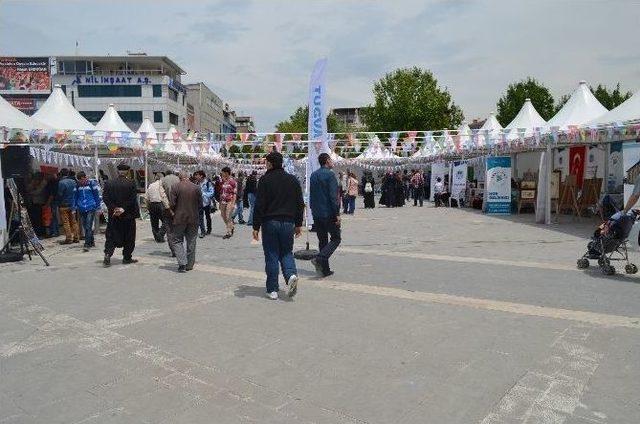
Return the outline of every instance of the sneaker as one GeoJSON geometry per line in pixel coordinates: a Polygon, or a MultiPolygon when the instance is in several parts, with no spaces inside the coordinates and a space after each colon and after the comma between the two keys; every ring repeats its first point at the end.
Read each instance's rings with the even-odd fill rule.
{"type": "Polygon", "coordinates": [[[62,241],[57,242],[61,245],[67,245],[72,244],[75,242],[71,240],[65,240],[63,241],[62,241]]]}
{"type": "Polygon", "coordinates": [[[138,263],[138,260],[136,259],[130,258],[132,259],[123,259],[122,263],[125,264],[133,264],[138,263]]]}
{"type": "Polygon", "coordinates": [[[317,258],[311,259],[311,261],[312,264],[315,268],[317,274],[319,275],[323,275],[322,265],[318,262],[317,258]]]}
{"type": "Polygon", "coordinates": [[[246,224],[246,221],[242,220],[238,221],[238,223],[242,225],[242,224],[246,224]]]}
{"type": "Polygon", "coordinates": [[[322,276],[324,277],[328,277],[334,275],[334,271],[330,270],[329,270],[325,272],[324,271],[322,276]]]}
{"type": "Polygon", "coordinates": [[[186,273],[186,266],[184,265],[180,265],[178,268],[178,272],[181,273],[186,273]]]}
{"type": "Polygon", "coordinates": [[[202,232],[199,236],[199,238],[204,238],[205,236],[204,232],[203,234],[202,232]]]}
{"type": "Polygon", "coordinates": [[[90,247],[88,246],[84,246],[82,250],[84,251],[82,252],[88,252],[90,251],[90,247]]]}
{"type": "Polygon", "coordinates": [[[266,295],[269,299],[274,300],[278,300],[278,292],[274,291],[274,292],[267,293],[266,295]]]}
{"type": "Polygon", "coordinates": [[[295,296],[297,292],[298,277],[295,274],[290,276],[287,282],[288,287],[289,287],[288,291],[288,295],[290,298],[295,296]]]}
{"type": "Polygon", "coordinates": [[[103,266],[105,267],[109,267],[111,265],[110,260],[110,256],[105,255],[103,261],[103,266]]]}
{"type": "Polygon", "coordinates": [[[230,239],[231,237],[231,235],[229,234],[227,234],[221,238],[226,239],[230,239]]]}

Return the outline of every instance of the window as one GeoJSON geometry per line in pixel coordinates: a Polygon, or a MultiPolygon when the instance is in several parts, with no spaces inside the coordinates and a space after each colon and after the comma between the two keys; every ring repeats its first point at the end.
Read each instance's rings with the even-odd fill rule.
{"type": "Polygon", "coordinates": [[[81,97],[141,97],[141,85],[78,85],[78,96],[81,97]]]}
{"type": "Polygon", "coordinates": [[[178,92],[174,90],[170,89],[168,91],[170,99],[176,102],[178,101],[178,92]]]}
{"type": "Polygon", "coordinates": [[[118,111],[118,113],[122,119],[125,123],[142,123],[143,118],[142,117],[142,111],[118,111]]]}
{"type": "Polygon", "coordinates": [[[98,122],[102,117],[103,116],[105,111],[79,111],[80,114],[86,119],[90,122],[94,124],[98,122]]]}
{"type": "Polygon", "coordinates": [[[160,85],[155,84],[152,86],[153,90],[153,97],[162,97],[162,86],[160,85]]]}
{"type": "Polygon", "coordinates": [[[162,123],[163,121],[163,112],[161,111],[154,111],[154,123],[162,123]]]}
{"type": "Polygon", "coordinates": [[[178,124],[178,115],[175,114],[170,112],[169,115],[169,123],[177,126],[178,124]]]}

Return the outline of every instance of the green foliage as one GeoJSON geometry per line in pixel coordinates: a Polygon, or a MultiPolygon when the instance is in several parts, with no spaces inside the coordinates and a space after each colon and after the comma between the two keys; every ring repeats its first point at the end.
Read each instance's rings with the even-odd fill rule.
{"type": "Polygon", "coordinates": [[[447,89],[438,87],[437,80],[429,70],[414,67],[398,69],[386,75],[374,84],[373,90],[374,102],[370,107],[362,111],[364,121],[370,131],[435,130],[446,128],[455,128],[462,122],[463,116],[462,110],[453,102],[450,94],[447,89]]]}
{"type": "Polygon", "coordinates": [[[625,101],[632,96],[632,92],[628,91],[623,93],[620,88],[620,83],[617,83],[615,89],[611,90],[607,89],[607,87],[599,83],[596,88],[590,87],[590,88],[594,95],[603,106],[610,110],[616,107],[625,101]]]}
{"type": "Polygon", "coordinates": [[[496,117],[502,126],[508,125],[515,117],[522,107],[528,97],[533,105],[543,119],[548,120],[555,114],[554,101],[553,97],[548,88],[533,78],[529,77],[527,79],[514,83],[510,84],[505,93],[497,102],[497,113],[496,117]]]}
{"type": "MultiPolygon", "coordinates": [[[[307,133],[308,129],[308,121],[309,111],[308,106],[299,106],[289,118],[276,124],[276,131],[284,133],[307,133]]],[[[341,133],[350,132],[350,128],[341,121],[338,118],[335,114],[329,114],[327,117],[327,131],[331,133],[341,133]]]]}

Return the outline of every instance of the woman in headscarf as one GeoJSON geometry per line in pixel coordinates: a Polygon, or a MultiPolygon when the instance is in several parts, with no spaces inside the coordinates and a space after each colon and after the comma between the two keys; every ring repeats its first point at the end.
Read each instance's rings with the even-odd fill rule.
{"type": "Polygon", "coordinates": [[[393,187],[395,195],[395,206],[400,207],[404,206],[405,202],[405,194],[404,185],[402,180],[402,176],[400,172],[396,172],[394,176],[394,185],[393,187]]]}
{"type": "Polygon", "coordinates": [[[375,208],[375,201],[374,197],[375,189],[375,181],[373,177],[369,172],[363,178],[363,185],[364,207],[367,208],[375,208]]]}

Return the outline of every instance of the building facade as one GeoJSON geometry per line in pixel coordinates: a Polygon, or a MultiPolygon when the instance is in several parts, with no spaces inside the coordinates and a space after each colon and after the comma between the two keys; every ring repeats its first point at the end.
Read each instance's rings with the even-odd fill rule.
{"type": "Polygon", "coordinates": [[[211,132],[216,133],[222,133],[225,122],[223,104],[219,96],[210,90],[204,83],[186,84],[187,94],[187,129],[205,133],[211,132]],[[193,114],[192,123],[191,120],[191,114],[189,106],[191,107],[193,114]]]}
{"type": "Polygon", "coordinates": [[[252,116],[236,116],[236,132],[241,133],[255,133],[255,128],[252,116]]]}
{"type": "Polygon", "coordinates": [[[109,104],[113,103],[125,123],[135,132],[145,118],[149,118],[158,131],[167,131],[172,124],[180,131],[188,130],[187,117],[187,89],[181,82],[181,76],[186,73],[169,58],[162,56],[148,56],[143,53],[124,56],[55,56],[55,72],[52,76],[52,83],[61,85],[68,98],[77,110],[90,122],[95,123],[99,121],[109,104]]]}
{"type": "Polygon", "coordinates": [[[221,132],[226,134],[231,133],[237,133],[236,122],[236,115],[235,111],[231,110],[228,104],[225,103],[223,114],[224,118],[223,127],[221,132]]]}
{"type": "Polygon", "coordinates": [[[332,113],[344,124],[356,130],[365,128],[364,122],[362,120],[361,110],[364,108],[358,107],[351,107],[349,108],[336,108],[331,110],[330,113],[332,113]]]}

